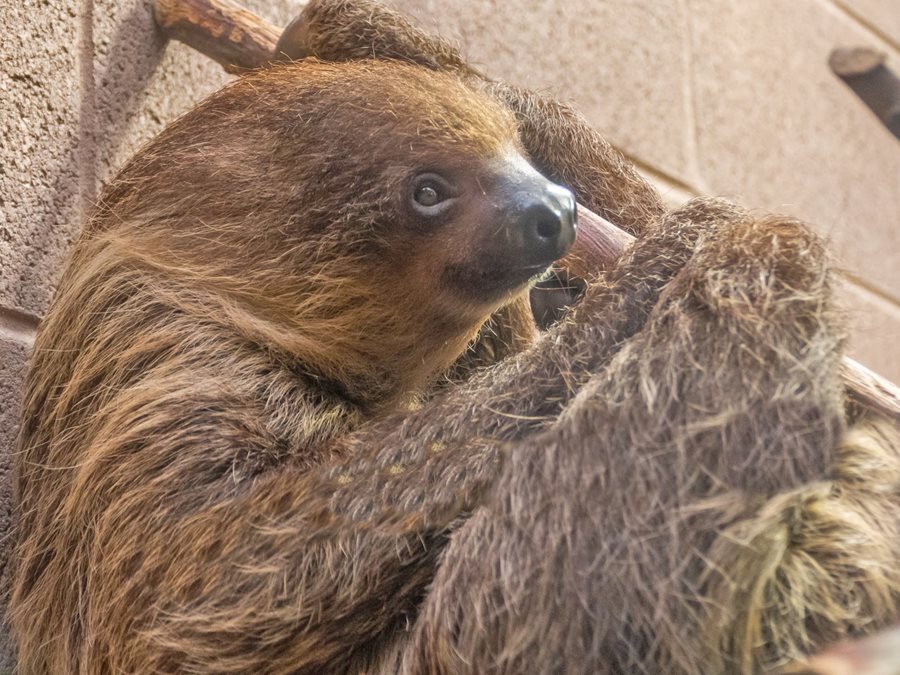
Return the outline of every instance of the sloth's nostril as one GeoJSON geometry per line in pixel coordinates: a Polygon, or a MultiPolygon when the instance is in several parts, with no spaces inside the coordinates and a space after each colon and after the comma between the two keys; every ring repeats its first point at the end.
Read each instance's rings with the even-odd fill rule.
{"type": "Polygon", "coordinates": [[[536,228],[536,232],[538,236],[544,239],[556,238],[559,234],[561,229],[561,224],[559,219],[551,218],[543,218],[538,221],[536,228]]]}

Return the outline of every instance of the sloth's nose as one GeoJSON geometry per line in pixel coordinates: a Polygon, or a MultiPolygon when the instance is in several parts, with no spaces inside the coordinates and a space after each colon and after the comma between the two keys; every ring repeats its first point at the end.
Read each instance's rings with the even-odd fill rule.
{"type": "Polygon", "coordinates": [[[576,230],[576,200],[571,190],[547,181],[539,187],[517,193],[514,197],[514,211],[517,215],[514,226],[518,231],[522,247],[522,254],[526,265],[534,265],[549,264],[563,256],[571,247],[575,240],[576,230]]]}

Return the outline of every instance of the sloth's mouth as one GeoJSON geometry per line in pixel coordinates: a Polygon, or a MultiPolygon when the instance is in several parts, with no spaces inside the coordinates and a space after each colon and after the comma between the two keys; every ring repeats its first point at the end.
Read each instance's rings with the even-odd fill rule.
{"type": "Polygon", "coordinates": [[[535,265],[518,268],[513,271],[521,273],[521,277],[522,281],[515,285],[531,286],[548,278],[552,273],[552,265],[544,264],[542,265],[535,265]]]}
{"type": "Polygon", "coordinates": [[[537,282],[550,272],[551,262],[546,264],[507,267],[487,265],[451,265],[444,269],[444,279],[445,283],[467,297],[490,301],[526,288],[533,282],[537,282]]]}
{"type": "Polygon", "coordinates": [[[552,264],[548,265],[540,265],[532,266],[537,270],[531,280],[537,282],[545,281],[553,277],[554,274],[552,264]]]}

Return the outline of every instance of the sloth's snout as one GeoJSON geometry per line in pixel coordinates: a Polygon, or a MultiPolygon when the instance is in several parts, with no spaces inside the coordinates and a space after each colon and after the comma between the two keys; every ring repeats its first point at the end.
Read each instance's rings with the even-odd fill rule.
{"type": "Polygon", "coordinates": [[[575,197],[570,190],[549,181],[535,171],[533,175],[517,182],[506,203],[507,212],[505,234],[507,253],[520,269],[537,269],[548,265],[565,255],[575,241],[576,216],[575,211],[575,197]]]}
{"type": "Polygon", "coordinates": [[[574,196],[570,190],[545,180],[542,184],[534,185],[530,189],[517,192],[513,197],[513,211],[515,215],[512,224],[511,239],[521,246],[522,263],[526,266],[548,265],[564,255],[574,243],[576,231],[576,204],[574,196]]]}

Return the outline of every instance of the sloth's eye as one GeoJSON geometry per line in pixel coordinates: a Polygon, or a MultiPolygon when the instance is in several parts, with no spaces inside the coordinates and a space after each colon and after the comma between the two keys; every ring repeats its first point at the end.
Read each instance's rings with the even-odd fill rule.
{"type": "Polygon", "coordinates": [[[417,175],[412,184],[409,199],[414,210],[424,217],[431,218],[445,214],[454,202],[454,198],[459,195],[454,185],[441,175],[433,172],[427,172],[417,175]]]}
{"type": "Polygon", "coordinates": [[[415,200],[419,205],[428,207],[437,205],[442,199],[442,198],[438,190],[433,186],[429,184],[425,184],[418,187],[415,192],[414,197],[415,200]]]}

